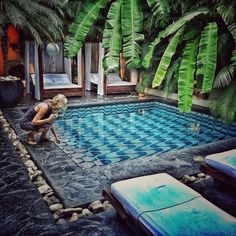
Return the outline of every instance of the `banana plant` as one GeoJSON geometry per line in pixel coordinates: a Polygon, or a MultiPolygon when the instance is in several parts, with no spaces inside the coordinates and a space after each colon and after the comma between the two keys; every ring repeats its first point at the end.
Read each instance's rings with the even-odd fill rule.
{"type": "Polygon", "coordinates": [[[154,88],[160,85],[165,77],[167,72],[167,70],[170,64],[172,57],[176,51],[176,49],[180,40],[180,36],[182,35],[183,31],[184,28],[180,28],[177,32],[173,37],[167,47],[163,55],[159,64],[153,81],[152,86],[154,88]]]}
{"type": "MultiPolygon", "coordinates": [[[[88,0],[84,3],[83,7],[76,15],[73,22],[69,28],[70,35],[66,37],[65,48],[66,54],[68,57],[72,57],[76,55],[82,46],[89,29],[94,23],[98,17],[102,9],[106,7],[109,8],[105,25],[105,29],[103,33],[103,45],[105,49],[105,57],[103,63],[104,68],[106,73],[119,67],[118,58],[122,50],[127,62],[127,68],[132,69],[141,66],[141,43],[144,37],[142,33],[143,16],[141,0],[118,0],[114,1],[110,4],[111,0],[88,0]]],[[[161,24],[165,25],[168,21],[170,11],[170,7],[167,0],[146,0],[151,10],[161,24]]]]}
{"type": "Polygon", "coordinates": [[[197,11],[190,13],[189,13],[170,25],[164,30],[160,32],[155,40],[149,45],[148,50],[143,60],[142,66],[143,64],[144,68],[149,68],[151,64],[151,62],[155,47],[161,42],[161,40],[170,36],[180,29],[183,26],[193,19],[202,15],[206,15],[210,12],[208,11],[205,10],[201,11],[197,11]]]}
{"type": "Polygon", "coordinates": [[[106,54],[103,61],[103,67],[106,74],[110,71],[111,71],[117,68],[119,64],[119,56],[121,48],[122,38],[120,33],[121,31],[121,14],[122,0],[120,0],[113,3],[112,4],[109,10],[105,27],[103,34],[103,46],[106,50],[106,54]]]}
{"type": "Polygon", "coordinates": [[[191,112],[192,101],[193,89],[194,79],[194,75],[196,67],[197,50],[198,42],[198,38],[187,43],[185,49],[183,53],[183,58],[181,62],[179,70],[178,85],[178,91],[179,101],[178,106],[180,111],[183,112],[191,112]]]}
{"type": "Polygon", "coordinates": [[[69,29],[70,35],[66,37],[65,44],[65,52],[66,56],[71,57],[75,56],[79,51],[83,44],[86,36],[90,28],[93,23],[98,17],[101,9],[103,9],[106,5],[108,1],[109,0],[89,0],[83,5],[83,10],[78,13],[75,18],[73,23],[70,25],[69,29]]]}
{"type": "Polygon", "coordinates": [[[198,78],[202,77],[203,79],[202,92],[205,93],[209,92],[211,90],[214,79],[216,67],[217,53],[217,30],[218,28],[216,23],[212,22],[207,24],[207,25],[204,29],[201,34],[201,37],[199,45],[199,51],[197,63],[198,67],[197,72],[198,78]]]}

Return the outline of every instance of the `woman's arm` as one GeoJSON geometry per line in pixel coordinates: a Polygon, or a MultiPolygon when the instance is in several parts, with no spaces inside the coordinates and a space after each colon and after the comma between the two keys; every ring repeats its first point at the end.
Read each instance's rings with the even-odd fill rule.
{"type": "Polygon", "coordinates": [[[49,123],[53,122],[56,118],[56,116],[55,115],[51,115],[50,117],[46,119],[42,119],[48,110],[48,105],[46,104],[40,104],[36,106],[36,109],[37,113],[34,118],[33,117],[32,123],[34,126],[38,126],[49,123]]]}
{"type": "Polygon", "coordinates": [[[57,143],[61,143],[61,141],[57,135],[53,125],[52,124],[51,128],[50,128],[55,138],[57,143]]]}

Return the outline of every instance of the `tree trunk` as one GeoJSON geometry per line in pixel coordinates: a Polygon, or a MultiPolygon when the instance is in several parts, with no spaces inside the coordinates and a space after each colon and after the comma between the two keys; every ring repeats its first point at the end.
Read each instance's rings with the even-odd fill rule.
{"type": "Polygon", "coordinates": [[[3,59],[3,68],[4,76],[8,76],[9,75],[9,71],[8,56],[8,30],[7,32],[8,27],[4,27],[4,31],[3,35],[1,39],[1,44],[3,59]]]}

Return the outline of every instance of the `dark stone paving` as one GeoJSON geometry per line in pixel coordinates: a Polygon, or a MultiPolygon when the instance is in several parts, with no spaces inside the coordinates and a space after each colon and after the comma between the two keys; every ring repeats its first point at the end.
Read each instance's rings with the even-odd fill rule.
{"type": "Polygon", "coordinates": [[[0,192],[0,235],[6,235],[4,236],[13,235],[58,235],[57,231],[50,213],[40,194],[33,184],[29,180],[26,169],[17,154],[14,147],[0,127],[0,153],[1,158],[0,161],[0,192]]]}
{"type": "Polygon", "coordinates": [[[87,236],[92,235],[103,236],[129,236],[133,235],[117,220],[115,211],[113,209],[85,218],[83,218],[76,222],[70,223],[66,223],[62,225],[56,225],[47,206],[46,205],[34,184],[29,180],[27,171],[10,140],[7,137],[0,124],[0,190],[0,236],[12,236],[16,235],[23,236],[53,236],[62,235],[69,236],[76,235],[87,236]]]}
{"type": "MultiPolygon", "coordinates": [[[[109,186],[113,182],[127,178],[162,172],[166,172],[177,178],[181,178],[185,174],[199,173],[199,164],[193,161],[193,157],[200,155],[204,156],[214,152],[224,151],[236,147],[236,139],[233,139],[203,146],[198,148],[191,148],[180,151],[175,151],[143,159],[140,158],[136,160],[123,162],[109,166],[92,168],[88,171],[84,171],[73,163],[63,151],[54,143],[46,143],[35,146],[27,146],[35,161],[44,172],[56,191],[64,202],[66,206],[81,204],[101,198],[101,189],[105,186],[109,186]]],[[[83,218],[76,222],[59,225],[55,224],[45,203],[35,187],[30,181],[24,166],[11,143],[0,127],[0,151],[1,155],[0,164],[0,235],[85,235],[124,236],[132,235],[117,219],[113,209],[85,218],[83,218]]],[[[220,185],[214,185],[212,178],[193,184],[190,186],[209,200],[231,214],[236,216],[236,199],[235,194],[232,190],[226,189],[220,185]]],[[[24,139],[24,134],[17,124],[17,120],[21,115],[20,108],[14,109],[5,109],[4,113],[17,132],[24,139]]]]}

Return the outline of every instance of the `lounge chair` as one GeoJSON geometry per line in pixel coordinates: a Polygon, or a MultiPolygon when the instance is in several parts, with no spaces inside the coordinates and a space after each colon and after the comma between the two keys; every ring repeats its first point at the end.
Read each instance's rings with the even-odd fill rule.
{"type": "MultiPolygon", "coordinates": [[[[53,73],[55,74],[43,74],[43,97],[45,98],[49,98],[54,96],[58,94],[59,93],[61,93],[68,97],[81,96],[82,96],[82,86],[72,83],[69,78],[67,74],[63,73],[59,74],[53,73]]],[[[33,86],[35,86],[35,74],[31,74],[31,79],[33,83],[33,86]]]]}
{"type": "Polygon", "coordinates": [[[139,235],[200,235],[236,235],[236,219],[232,216],[217,207],[201,196],[201,195],[167,174],[164,173],[135,178],[117,182],[111,185],[110,190],[104,189],[103,192],[103,196],[110,201],[110,202],[116,210],[119,217],[121,219],[139,235]]]}
{"type": "Polygon", "coordinates": [[[236,188],[236,149],[232,149],[232,150],[215,154],[209,155],[205,158],[205,162],[201,164],[201,168],[200,166],[201,171],[211,176],[217,180],[226,184],[234,188],[236,188]]]}

